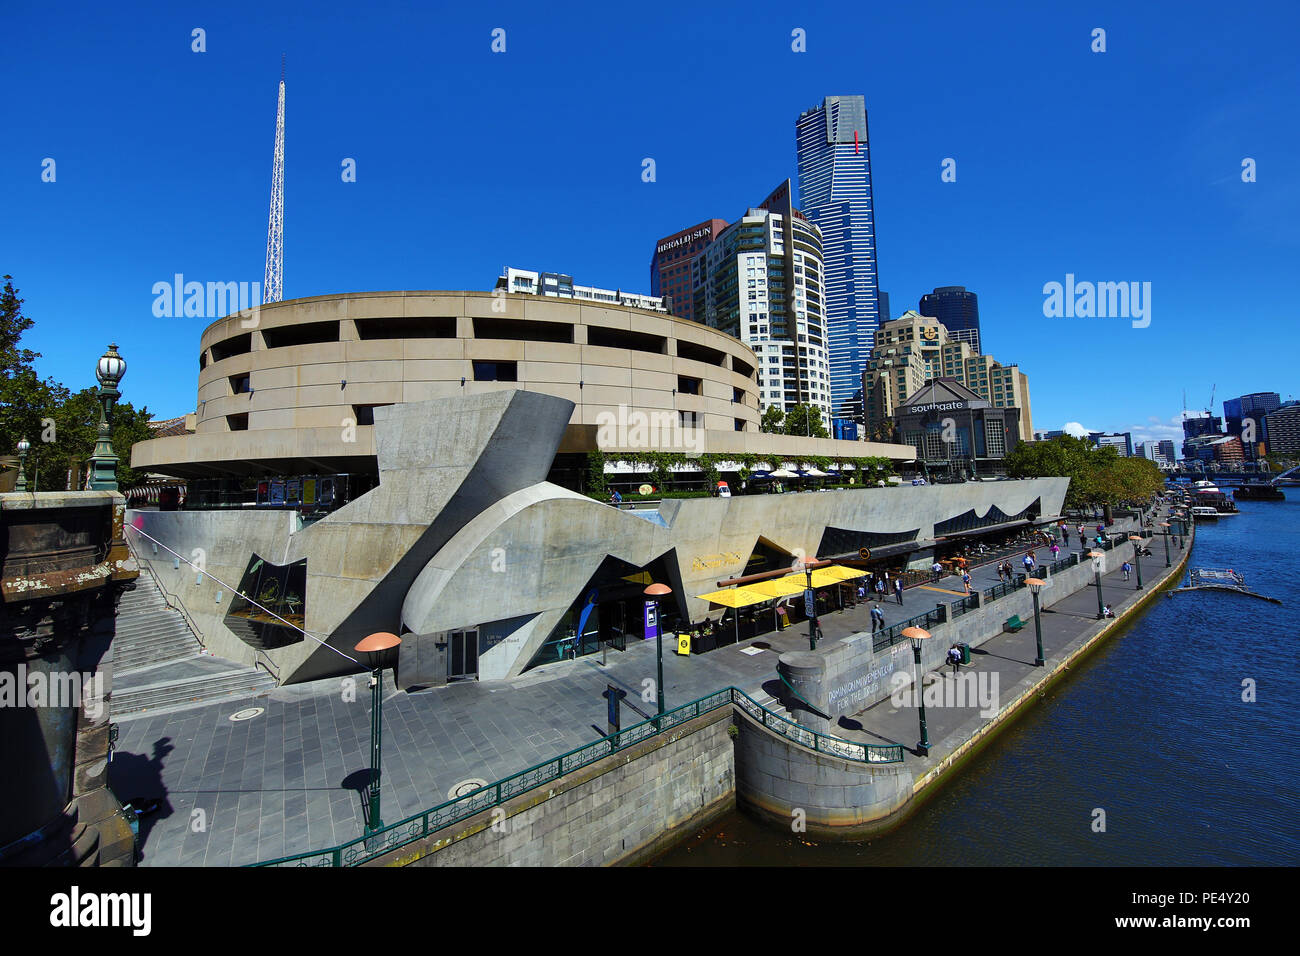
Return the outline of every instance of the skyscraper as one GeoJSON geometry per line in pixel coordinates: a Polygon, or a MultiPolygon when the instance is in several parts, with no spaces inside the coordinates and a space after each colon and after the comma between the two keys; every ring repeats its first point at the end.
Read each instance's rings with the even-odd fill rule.
{"type": "Polygon", "coordinates": [[[957,341],[967,341],[976,352],[980,352],[980,327],[977,295],[962,286],[936,287],[932,293],[922,296],[919,302],[918,311],[921,315],[937,318],[949,333],[950,338],[957,341]]]}
{"type": "Polygon", "coordinates": [[[671,311],[674,315],[696,321],[694,310],[694,291],[691,271],[693,258],[727,226],[725,220],[714,218],[663,238],[656,243],[650,265],[651,279],[651,296],[671,298],[671,311]]]}
{"type": "Polygon", "coordinates": [[[862,95],[825,97],[822,105],[803,112],[795,123],[798,161],[799,208],[821,232],[825,265],[826,314],[831,373],[832,414],[835,419],[862,420],[861,382],[880,322],[876,245],[865,99],[862,95]]]}
{"type": "Polygon", "coordinates": [[[787,413],[795,404],[814,405],[829,433],[831,429],[830,372],[825,332],[822,244],[819,233],[792,204],[790,181],[785,181],[757,207],[750,208],[743,217],[720,231],[692,261],[693,313],[695,320],[737,337],[754,351],[759,361],[760,406],[764,411],[774,406],[787,413]]]}

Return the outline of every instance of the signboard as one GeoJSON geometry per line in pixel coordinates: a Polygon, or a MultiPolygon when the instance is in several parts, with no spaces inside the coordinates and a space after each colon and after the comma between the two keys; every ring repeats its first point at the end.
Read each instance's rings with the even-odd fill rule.
{"type": "Polygon", "coordinates": [[[653,601],[646,601],[644,613],[644,635],[646,640],[656,639],[659,635],[659,627],[657,609],[657,604],[653,601]]]}
{"type": "Polygon", "coordinates": [[[870,549],[864,547],[859,549],[859,555],[861,559],[866,560],[870,558],[871,554],[870,549]]]}
{"type": "Polygon", "coordinates": [[[267,504],[269,500],[269,481],[259,481],[257,486],[256,499],[256,503],[259,505],[267,504]]]}
{"type": "Polygon", "coordinates": [[[301,479],[291,479],[286,482],[286,502],[290,504],[296,504],[300,502],[301,496],[301,479]]]}
{"type": "Polygon", "coordinates": [[[316,478],[305,478],[303,482],[302,501],[304,505],[314,505],[316,502],[316,478]]]}
{"type": "Polygon", "coordinates": [[[920,414],[932,411],[938,412],[943,411],[951,411],[964,410],[970,408],[970,402],[966,401],[955,401],[943,403],[933,403],[909,406],[908,411],[909,414],[920,414]]]}
{"type": "Polygon", "coordinates": [[[683,656],[689,656],[690,652],[691,639],[689,634],[684,634],[680,633],[677,635],[678,639],[677,654],[683,656]]]}
{"type": "Polygon", "coordinates": [[[806,617],[811,619],[816,616],[815,609],[815,595],[813,589],[806,589],[804,593],[805,599],[805,611],[806,617]]]}
{"type": "Polygon", "coordinates": [[[270,490],[269,503],[273,505],[284,504],[285,498],[285,484],[283,480],[272,480],[270,484],[270,490]]]}

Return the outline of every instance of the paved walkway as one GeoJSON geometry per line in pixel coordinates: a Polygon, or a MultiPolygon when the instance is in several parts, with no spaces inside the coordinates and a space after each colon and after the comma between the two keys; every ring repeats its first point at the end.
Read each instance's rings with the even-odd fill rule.
{"type": "MultiPolygon", "coordinates": [[[[364,827],[362,791],[368,778],[370,694],[364,677],[285,687],[255,699],[234,699],[192,710],[125,721],[109,775],[120,798],[163,797],[164,809],[141,823],[142,865],[240,865],[333,846],[360,836],[364,827]],[[251,706],[265,709],[253,719],[232,722],[231,716],[251,706]]],[[[517,680],[466,682],[414,693],[389,690],[384,704],[383,819],[390,824],[442,802],[464,780],[497,780],[595,740],[606,733],[605,686],[615,683],[642,709],[651,713],[655,705],[640,698],[655,675],[655,642],[636,642],[623,652],[611,651],[604,667],[598,654],[539,668],[517,680]]],[[[808,649],[806,625],[688,658],[676,655],[665,641],[665,695],[670,708],[733,684],[763,702],[769,700],[780,652],[808,649]]],[[[1033,672],[1033,626],[987,643],[976,666],[1004,668],[1003,690],[1033,672]]],[[[1088,592],[1061,600],[1044,619],[1044,641],[1052,653],[1094,625],[1096,599],[1088,592]]],[[[915,712],[890,713],[886,703],[838,729],[844,735],[916,745],[915,712]]],[[[961,585],[949,575],[931,589],[908,589],[904,604],[881,602],[889,624],[955,599],[961,585]]],[[[870,629],[868,604],[821,618],[826,639],[870,629]]],[[[958,731],[961,713],[928,715],[932,743],[958,731]]],[[[972,570],[972,588],[998,584],[993,565],[972,570]]],[[[1124,607],[1120,586],[1107,575],[1107,602],[1124,607]]],[[[624,726],[641,718],[625,710],[624,726]]]]}

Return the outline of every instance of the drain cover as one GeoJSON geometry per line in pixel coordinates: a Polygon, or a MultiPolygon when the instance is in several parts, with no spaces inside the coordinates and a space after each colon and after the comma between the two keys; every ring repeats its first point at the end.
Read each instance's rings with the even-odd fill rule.
{"type": "Polygon", "coordinates": [[[231,715],[229,719],[234,722],[246,721],[254,718],[260,715],[264,712],[264,708],[248,708],[231,715]]]}
{"type": "Polygon", "coordinates": [[[480,778],[469,778],[453,786],[448,792],[448,799],[456,799],[487,785],[487,781],[480,778]]]}

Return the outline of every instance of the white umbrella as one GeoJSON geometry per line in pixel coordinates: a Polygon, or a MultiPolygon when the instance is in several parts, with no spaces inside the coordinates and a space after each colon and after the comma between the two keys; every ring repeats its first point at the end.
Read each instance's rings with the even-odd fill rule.
{"type": "Polygon", "coordinates": [[[783,468],[769,473],[769,476],[775,478],[793,478],[798,476],[794,473],[783,468]]]}
{"type": "Polygon", "coordinates": [[[809,468],[804,473],[805,475],[815,477],[829,477],[827,473],[815,468],[809,468]]]}

